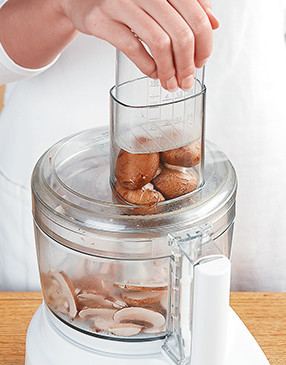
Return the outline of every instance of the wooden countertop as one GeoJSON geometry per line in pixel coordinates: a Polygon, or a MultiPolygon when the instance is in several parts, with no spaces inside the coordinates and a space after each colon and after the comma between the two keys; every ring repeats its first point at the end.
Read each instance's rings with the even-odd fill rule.
{"type": "MultiPolygon", "coordinates": [[[[286,365],[286,293],[263,293],[241,292],[233,292],[231,295],[231,305],[244,322],[254,336],[269,360],[271,365],[286,365]]],[[[41,293],[25,292],[0,292],[0,365],[24,365],[25,339],[27,328],[34,313],[41,303],[42,299],[41,293]]]]}

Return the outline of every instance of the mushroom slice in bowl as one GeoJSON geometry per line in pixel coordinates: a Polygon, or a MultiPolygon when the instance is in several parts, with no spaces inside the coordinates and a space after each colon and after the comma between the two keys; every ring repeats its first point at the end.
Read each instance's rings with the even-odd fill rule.
{"type": "Polygon", "coordinates": [[[133,306],[143,306],[152,304],[160,301],[160,300],[163,295],[163,293],[159,291],[150,292],[146,291],[138,291],[140,292],[132,291],[127,291],[123,290],[121,293],[122,298],[128,305],[133,306]]]}
{"type": "Polygon", "coordinates": [[[165,323],[165,317],[161,314],[152,310],[139,307],[127,307],[129,308],[124,308],[118,311],[114,315],[114,319],[115,323],[131,323],[136,324],[140,326],[149,328],[156,327],[162,327],[165,323]]]}
{"type": "Polygon", "coordinates": [[[127,337],[136,335],[142,330],[143,326],[131,323],[117,323],[119,324],[114,324],[108,328],[109,332],[113,333],[112,334],[124,337],[127,337]]]}
{"type": "Polygon", "coordinates": [[[52,278],[57,281],[57,282],[59,286],[57,290],[57,295],[58,293],[59,298],[62,298],[63,302],[67,302],[66,314],[71,318],[73,318],[77,315],[78,309],[78,307],[76,299],[75,289],[73,284],[69,277],[63,272],[62,271],[60,272],[54,269],[49,272],[52,278]]]}

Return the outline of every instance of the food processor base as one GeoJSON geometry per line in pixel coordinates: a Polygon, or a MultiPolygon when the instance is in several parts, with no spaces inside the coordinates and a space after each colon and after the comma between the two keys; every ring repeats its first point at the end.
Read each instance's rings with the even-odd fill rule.
{"type": "MultiPolygon", "coordinates": [[[[163,340],[159,340],[146,342],[133,342],[127,343],[120,341],[112,341],[93,337],[75,330],[66,325],[49,312],[43,303],[35,314],[31,322],[27,333],[26,346],[26,354],[25,365],[57,365],[61,364],[76,365],[82,364],[87,365],[92,365],[96,364],[105,365],[147,365],[164,365],[169,364],[168,360],[161,354],[161,347],[163,340]]],[[[270,365],[264,354],[255,340],[239,318],[231,308],[229,314],[229,332],[225,365],[270,365]]]]}
{"type": "Polygon", "coordinates": [[[57,318],[42,304],[33,317],[28,329],[26,341],[26,352],[25,365],[57,365],[61,364],[76,365],[93,365],[97,364],[104,365],[141,365],[166,365],[167,363],[161,354],[161,348],[163,340],[150,341],[146,342],[127,342],[107,340],[87,335],[72,328],[65,324],[57,318]]]}

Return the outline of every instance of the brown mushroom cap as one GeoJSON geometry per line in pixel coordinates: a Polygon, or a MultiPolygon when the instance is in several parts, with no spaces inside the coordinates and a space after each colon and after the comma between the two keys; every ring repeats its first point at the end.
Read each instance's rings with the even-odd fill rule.
{"type": "Polygon", "coordinates": [[[125,187],[132,190],[139,189],[145,185],[153,179],[157,171],[159,164],[160,156],[159,158],[159,153],[155,153],[133,154],[121,149],[118,155],[115,168],[115,175],[118,181],[125,187]]]}
{"type": "Polygon", "coordinates": [[[114,315],[114,319],[115,323],[133,323],[141,326],[150,328],[153,327],[162,327],[165,323],[165,317],[161,314],[152,310],[139,307],[127,307],[129,308],[124,308],[118,311],[114,315]]]}
{"type": "Polygon", "coordinates": [[[151,206],[165,200],[162,194],[159,192],[155,190],[153,185],[149,183],[143,187],[139,189],[135,190],[130,190],[122,185],[117,181],[115,184],[115,188],[118,194],[127,202],[137,205],[142,205],[151,206]]]}
{"type": "Polygon", "coordinates": [[[167,163],[171,165],[174,165],[186,167],[192,167],[196,165],[200,162],[201,158],[201,146],[199,141],[195,141],[185,146],[179,148],[161,152],[160,156],[162,162],[167,163]]]}
{"type": "Polygon", "coordinates": [[[194,191],[198,185],[198,180],[197,176],[193,173],[186,171],[185,172],[174,169],[164,168],[161,173],[161,174],[154,178],[152,182],[155,186],[157,190],[158,190],[163,194],[166,199],[172,199],[194,191]]]}

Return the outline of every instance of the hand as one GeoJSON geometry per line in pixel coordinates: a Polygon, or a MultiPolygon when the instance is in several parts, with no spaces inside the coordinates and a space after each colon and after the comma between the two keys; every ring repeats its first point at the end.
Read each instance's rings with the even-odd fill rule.
{"type": "Polygon", "coordinates": [[[86,34],[92,35],[107,41],[123,52],[126,56],[132,60],[143,73],[152,78],[159,78],[163,87],[171,91],[175,90],[178,86],[184,90],[190,89],[194,80],[195,67],[200,68],[205,64],[212,51],[212,30],[217,28],[219,24],[212,11],[209,0],[84,0],[58,0],[63,11],[77,30],[86,34]],[[147,51],[138,37],[150,48],[151,56],[147,51]]]}

